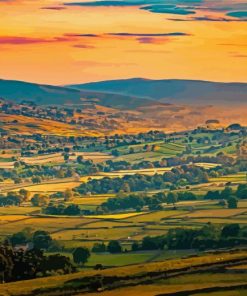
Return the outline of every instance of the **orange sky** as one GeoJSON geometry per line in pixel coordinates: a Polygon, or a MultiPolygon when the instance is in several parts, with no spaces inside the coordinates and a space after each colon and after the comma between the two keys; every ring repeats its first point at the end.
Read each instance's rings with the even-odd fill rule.
{"type": "MultiPolygon", "coordinates": [[[[219,81],[236,81],[247,82],[247,21],[239,21],[229,18],[232,21],[179,21],[170,19],[189,19],[193,16],[155,13],[140,9],[136,6],[126,7],[91,7],[61,6],[63,2],[55,0],[8,0],[0,2],[0,78],[21,80],[54,84],[62,84],[132,77],[161,78],[183,78],[219,81]],[[178,32],[183,34],[176,36],[171,35],[178,32]],[[98,36],[84,36],[92,33],[98,36]],[[118,33],[129,33],[123,36],[118,33]],[[57,9],[41,9],[45,7],[57,9]],[[159,36],[154,34],[164,34],[159,36]]],[[[196,11],[195,17],[209,17],[215,19],[225,17],[225,11],[215,11],[204,9],[196,11]]]]}

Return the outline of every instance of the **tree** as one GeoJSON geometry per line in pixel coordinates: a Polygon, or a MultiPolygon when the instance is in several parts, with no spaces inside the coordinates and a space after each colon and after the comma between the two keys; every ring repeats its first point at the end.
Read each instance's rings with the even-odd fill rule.
{"type": "Polygon", "coordinates": [[[138,251],[139,250],[139,246],[138,242],[133,242],[132,247],[132,251],[138,251]]]}
{"type": "Polygon", "coordinates": [[[36,176],[32,178],[32,182],[35,184],[36,182],[36,184],[41,183],[42,179],[40,178],[42,177],[36,176]]]}
{"type": "Polygon", "coordinates": [[[52,239],[49,233],[45,231],[39,230],[33,234],[33,241],[34,247],[35,247],[42,250],[47,249],[48,249],[52,242],[52,239]]]}
{"type": "Polygon", "coordinates": [[[80,164],[84,163],[83,162],[83,156],[81,155],[80,154],[77,158],[77,162],[80,164]]]}
{"type": "Polygon", "coordinates": [[[131,154],[135,153],[135,151],[133,147],[130,147],[129,150],[129,154],[131,154]]]}
{"type": "Polygon", "coordinates": [[[142,241],[142,249],[145,250],[150,250],[163,249],[165,244],[165,240],[164,237],[160,236],[154,237],[146,236],[148,237],[144,237],[142,241]]]}
{"type": "Polygon", "coordinates": [[[70,152],[70,148],[69,147],[65,147],[64,150],[65,153],[69,153],[70,152]]]}
{"type": "Polygon", "coordinates": [[[169,192],[167,196],[167,204],[173,204],[174,208],[175,206],[176,201],[177,203],[177,194],[172,192],[169,192]]]}
{"type": "Polygon", "coordinates": [[[221,193],[218,191],[209,191],[205,194],[204,199],[207,200],[217,200],[222,199],[221,193]]]}
{"type": "Polygon", "coordinates": [[[223,207],[227,206],[226,205],[226,201],[224,200],[219,200],[218,205],[222,206],[223,207]]]}
{"type": "Polygon", "coordinates": [[[227,186],[228,187],[225,187],[223,191],[221,193],[221,199],[226,199],[226,201],[229,197],[233,195],[233,191],[231,187],[227,186]]]}
{"type": "Polygon", "coordinates": [[[70,155],[68,154],[64,154],[64,160],[66,163],[69,159],[70,155]]]}
{"type": "Polygon", "coordinates": [[[19,192],[21,196],[22,194],[24,201],[28,201],[31,195],[31,194],[28,190],[24,189],[20,189],[19,192]]]}
{"type": "Polygon", "coordinates": [[[130,190],[131,192],[130,187],[129,185],[126,181],[122,186],[120,190],[122,190],[124,192],[130,192],[130,190]]]}
{"type": "Polygon", "coordinates": [[[44,259],[41,264],[41,269],[45,272],[50,272],[59,271],[59,274],[61,274],[61,270],[63,274],[67,274],[71,273],[75,271],[75,268],[68,257],[59,254],[55,254],[44,258],[44,259]]]}
{"type": "Polygon", "coordinates": [[[101,253],[106,252],[106,245],[103,243],[96,243],[93,245],[92,252],[97,253],[101,253]]]}
{"type": "Polygon", "coordinates": [[[117,157],[121,154],[120,153],[117,149],[113,149],[115,150],[111,150],[113,151],[111,152],[113,156],[117,157]]]}
{"type": "Polygon", "coordinates": [[[237,225],[236,223],[234,224],[229,224],[224,226],[222,230],[221,235],[224,237],[234,237],[238,236],[240,231],[240,227],[238,223],[237,225]]]}
{"type": "Polygon", "coordinates": [[[49,200],[50,199],[46,196],[39,194],[35,194],[31,200],[32,205],[35,206],[44,206],[48,204],[49,200]]]}
{"type": "Polygon", "coordinates": [[[65,215],[69,215],[73,216],[80,215],[81,211],[78,205],[73,204],[69,205],[66,209],[65,207],[64,212],[65,215]]]}
{"type": "Polygon", "coordinates": [[[73,199],[74,194],[72,190],[70,189],[66,189],[64,193],[64,200],[67,201],[71,201],[69,200],[73,199]]]}
{"type": "Polygon", "coordinates": [[[120,253],[122,252],[122,248],[120,243],[118,241],[114,240],[113,240],[111,241],[110,241],[107,247],[108,252],[113,253],[120,253]]]}
{"type": "Polygon", "coordinates": [[[9,240],[12,246],[20,245],[25,244],[28,242],[28,238],[24,232],[20,232],[13,234],[9,239],[9,240]]]}
{"type": "Polygon", "coordinates": [[[73,253],[73,259],[76,264],[80,264],[84,265],[88,260],[88,259],[90,256],[90,252],[87,248],[83,247],[79,247],[75,249],[73,253]]]}
{"type": "Polygon", "coordinates": [[[237,197],[241,199],[247,199],[247,184],[240,184],[237,189],[236,194],[237,197]]]}
{"type": "Polygon", "coordinates": [[[238,205],[238,199],[233,196],[230,196],[227,200],[228,208],[231,209],[236,209],[238,205]]]}

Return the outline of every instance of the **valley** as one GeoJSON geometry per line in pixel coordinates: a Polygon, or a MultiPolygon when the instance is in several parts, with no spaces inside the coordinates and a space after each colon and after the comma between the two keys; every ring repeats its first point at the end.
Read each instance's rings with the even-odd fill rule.
{"type": "Polygon", "coordinates": [[[65,0],[0,0],[0,255],[0,296],[247,296],[247,37],[247,0],[65,0]]]}
{"type": "MultiPolygon", "coordinates": [[[[65,291],[69,285],[69,295],[73,295],[74,282],[83,283],[81,276],[87,278],[87,273],[94,279],[94,270],[98,268],[97,274],[104,276],[105,272],[123,272],[125,266],[136,269],[141,264],[153,264],[156,270],[160,264],[201,257],[214,256],[214,252],[245,252],[246,246],[245,235],[247,224],[245,141],[246,128],[236,123],[224,128],[212,122],[210,126],[200,127],[196,129],[169,133],[162,131],[152,131],[135,134],[119,134],[104,136],[66,136],[47,134],[18,134],[9,136],[6,129],[1,142],[0,171],[0,222],[1,226],[0,237],[3,243],[6,237],[15,244],[26,242],[40,231],[48,236],[50,241],[43,251],[48,261],[59,255],[73,263],[75,249],[89,249],[90,255],[84,264],[77,264],[77,273],[66,276],[65,282],[61,275],[56,279],[52,279],[53,285],[45,285],[44,291],[39,289],[43,279],[29,279],[22,291],[15,290],[15,282],[2,285],[2,290],[13,295],[38,295],[58,293],[57,288],[65,291]],[[231,236],[223,237],[223,232],[235,227],[239,229],[233,240],[231,236]],[[186,240],[186,236],[192,237],[186,240]]],[[[190,286],[190,271],[182,275],[173,275],[170,281],[156,276],[150,281],[133,279],[134,285],[124,282],[112,287],[105,284],[103,295],[114,295],[114,288],[123,295],[127,292],[134,295],[140,289],[146,291],[146,295],[155,295],[161,293],[164,284],[166,288],[166,295],[187,289],[196,292],[229,290],[244,289],[245,283],[241,273],[235,273],[231,281],[225,283],[222,279],[223,270],[215,272],[210,266],[206,274],[211,277],[205,286],[190,286]],[[177,283],[173,284],[172,280],[175,276],[177,283]]],[[[79,283],[78,291],[84,294],[86,290],[79,283]]],[[[200,270],[193,276],[206,277],[200,270]]],[[[244,264],[246,257],[241,261],[236,261],[235,265],[244,264]]],[[[90,288],[92,293],[100,288],[90,288]]]]}

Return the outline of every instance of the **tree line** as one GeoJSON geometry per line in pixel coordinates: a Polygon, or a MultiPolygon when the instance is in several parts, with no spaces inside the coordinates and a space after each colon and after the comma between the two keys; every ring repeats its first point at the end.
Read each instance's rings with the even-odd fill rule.
{"type": "Polygon", "coordinates": [[[183,165],[182,167],[174,168],[170,171],[166,172],[162,175],[163,174],[156,174],[152,176],[138,174],[134,175],[126,175],[123,177],[112,178],[106,177],[102,179],[98,180],[93,179],[86,183],[82,183],[80,186],[75,189],[75,191],[81,194],[93,193],[94,194],[100,194],[124,192],[129,192],[151,190],[168,188],[172,185],[180,185],[195,184],[204,183],[208,182],[208,175],[205,169],[200,167],[183,165]]]}

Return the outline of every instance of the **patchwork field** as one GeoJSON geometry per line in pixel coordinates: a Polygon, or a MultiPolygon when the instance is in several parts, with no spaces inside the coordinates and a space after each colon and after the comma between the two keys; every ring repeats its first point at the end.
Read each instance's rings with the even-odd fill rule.
{"type": "MultiPolygon", "coordinates": [[[[51,164],[55,165],[56,164],[60,164],[64,163],[64,156],[60,153],[53,153],[51,154],[40,155],[29,157],[18,157],[20,161],[22,161],[30,165],[40,165],[51,164]]],[[[74,152],[70,157],[70,161],[75,161],[78,156],[82,156],[84,160],[91,160],[95,163],[98,163],[106,161],[113,158],[114,157],[108,154],[109,153],[95,152],[74,152]]],[[[0,168],[5,169],[12,169],[14,168],[14,164],[15,162],[11,159],[13,158],[2,158],[2,155],[0,158],[0,168]]]]}
{"type": "MultiPolygon", "coordinates": [[[[4,208],[0,208],[0,222],[3,226],[0,231],[0,237],[4,237],[27,228],[35,230],[44,230],[49,231],[54,239],[58,240],[64,247],[70,251],[79,246],[86,246],[91,248],[95,242],[103,241],[107,244],[110,240],[114,239],[119,240],[128,250],[134,241],[139,242],[146,236],[154,236],[165,235],[169,229],[179,228],[194,229],[198,229],[209,222],[219,225],[223,225],[231,223],[238,223],[241,225],[247,225],[247,202],[241,200],[239,209],[225,209],[219,206],[217,201],[194,201],[178,202],[175,211],[170,205],[164,210],[149,212],[134,212],[105,215],[91,215],[83,217],[53,216],[38,216],[39,207],[18,207],[14,208],[10,207],[4,208]]],[[[83,207],[92,206],[96,206],[113,195],[97,195],[89,197],[77,198],[72,202],[83,207]]],[[[153,256],[157,257],[156,251],[153,256]]]]}
{"type": "Polygon", "coordinates": [[[247,209],[245,208],[241,209],[223,209],[207,210],[203,210],[195,211],[194,213],[190,213],[185,215],[181,215],[180,217],[197,218],[199,217],[204,218],[222,218],[233,217],[247,212],[247,209]]]}

